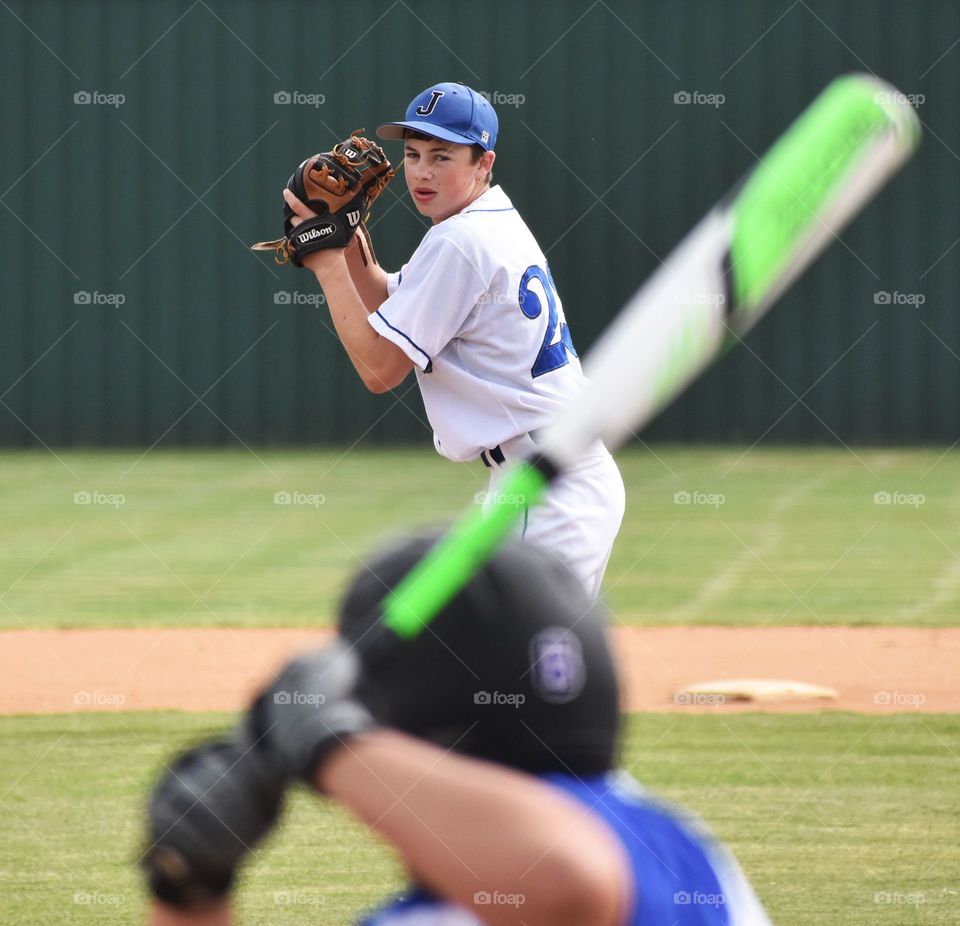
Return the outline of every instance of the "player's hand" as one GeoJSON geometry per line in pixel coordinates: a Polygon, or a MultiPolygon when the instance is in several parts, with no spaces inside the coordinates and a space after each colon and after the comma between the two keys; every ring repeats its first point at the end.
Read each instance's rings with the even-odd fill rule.
{"type": "MultiPolygon", "coordinates": [[[[321,271],[336,261],[343,259],[343,249],[337,248],[332,248],[313,252],[302,259],[302,264],[314,272],[321,271]]],[[[316,217],[317,213],[304,204],[290,189],[284,187],[283,194],[284,200],[295,214],[289,222],[294,229],[306,219],[316,217]]]]}
{"type": "Polygon", "coordinates": [[[351,645],[338,636],[329,646],[291,661],[265,688],[255,700],[248,717],[249,735],[281,776],[304,779],[308,784],[316,785],[318,769],[324,760],[351,737],[374,727],[374,719],[355,694],[360,671],[360,660],[351,645]]]}
{"type": "Polygon", "coordinates": [[[149,802],[147,844],[141,863],[155,899],[180,910],[204,910],[216,906],[230,890],[239,863],[273,828],[282,806],[285,784],[251,740],[239,731],[232,738],[209,741],[182,754],[165,773],[155,787],[149,802]]]}
{"type": "Polygon", "coordinates": [[[318,214],[309,208],[300,200],[296,196],[290,189],[284,188],[282,192],[283,197],[288,206],[292,209],[295,215],[291,220],[291,224],[294,228],[301,224],[305,219],[314,217],[318,214]]]}

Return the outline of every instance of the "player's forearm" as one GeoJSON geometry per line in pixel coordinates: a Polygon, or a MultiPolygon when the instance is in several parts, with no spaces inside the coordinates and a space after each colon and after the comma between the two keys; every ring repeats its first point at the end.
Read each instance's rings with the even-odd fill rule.
{"type": "Polygon", "coordinates": [[[324,292],[330,315],[339,336],[348,352],[362,358],[375,353],[379,336],[367,321],[368,309],[354,285],[347,259],[344,251],[326,252],[332,256],[314,269],[316,278],[324,292]]]}
{"type": "Polygon", "coordinates": [[[371,391],[382,392],[397,386],[412,364],[407,364],[397,380],[398,367],[397,356],[403,352],[381,337],[369,324],[367,307],[354,285],[345,253],[328,251],[322,264],[317,262],[313,268],[317,279],[324,291],[330,316],[339,337],[358,374],[371,391]]]}
{"type": "Polygon", "coordinates": [[[579,807],[525,774],[458,756],[394,731],[377,731],[351,740],[348,747],[340,749],[321,767],[323,789],[387,839],[399,851],[410,870],[426,886],[448,900],[474,910],[490,924],[515,923],[520,918],[529,925],[575,923],[618,924],[624,910],[622,853],[610,834],[579,807]]]}
{"type": "Polygon", "coordinates": [[[377,310],[387,298],[387,275],[376,259],[371,238],[362,224],[345,250],[345,257],[353,284],[367,312],[371,313],[377,310]]]}

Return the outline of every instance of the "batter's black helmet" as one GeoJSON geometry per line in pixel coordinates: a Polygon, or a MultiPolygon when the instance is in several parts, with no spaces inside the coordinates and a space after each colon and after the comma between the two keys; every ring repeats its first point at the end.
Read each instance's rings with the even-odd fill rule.
{"type": "MultiPolygon", "coordinates": [[[[606,771],[613,766],[619,723],[618,683],[605,633],[603,608],[591,602],[581,584],[563,564],[539,548],[516,540],[508,542],[416,639],[396,642],[391,650],[364,671],[359,694],[380,722],[464,753],[534,773],[553,771],[584,775],[606,771]]],[[[401,541],[372,559],[350,584],[340,610],[340,633],[351,642],[359,642],[379,618],[377,605],[440,536],[435,533],[401,541]]]]}

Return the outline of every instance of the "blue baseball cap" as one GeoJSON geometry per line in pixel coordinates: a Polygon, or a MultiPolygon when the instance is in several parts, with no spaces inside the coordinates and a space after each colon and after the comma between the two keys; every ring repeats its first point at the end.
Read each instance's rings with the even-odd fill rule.
{"type": "Polygon", "coordinates": [[[448,82],[434,85],[416,96],[406,109],[405,121],[388,123],[379,126],[376,133],[381,139],[403,139],[405,130],[415,131],[450,142],[461,144],[478,144],[486,150],[492,150],[496,143],[498,131],[498,118],[491,104],[481,94],[462,84],[448,82]]]}

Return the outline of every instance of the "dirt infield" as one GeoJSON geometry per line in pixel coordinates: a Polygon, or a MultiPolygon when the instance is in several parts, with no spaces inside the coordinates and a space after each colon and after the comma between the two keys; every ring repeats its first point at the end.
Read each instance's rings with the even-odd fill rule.
{"type": "MultiPolygon", "coordinates": [[[[631,711],[665,711],[818,710],[828,708],[885,713],[903,711],[953,712],[960,710],[960,628],[937,629],[820,627],[804,628],[729,628],[707,627],[645,628],[615,627],[613,633],[625,681],[625,707],[631,711]],[[784,678],[836,688],[839,698],[829,702],[783,703],[676,703],[672,693],[682,686],[711,679],[784,678]]],[[[180,709],[189,711],[234,710],[245,704],[256,687],[291,654],[325,640],[325,633],[300,629],[249,630],[169,629],[101,629],[0,632],[0,714],[28,714],[102,710],[180,709]]]]}

